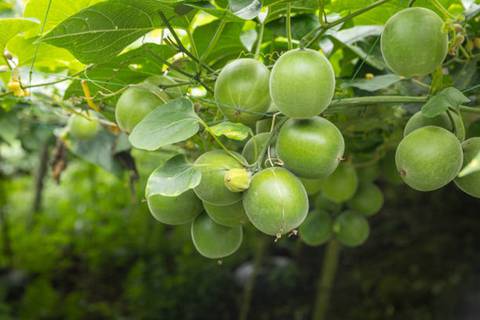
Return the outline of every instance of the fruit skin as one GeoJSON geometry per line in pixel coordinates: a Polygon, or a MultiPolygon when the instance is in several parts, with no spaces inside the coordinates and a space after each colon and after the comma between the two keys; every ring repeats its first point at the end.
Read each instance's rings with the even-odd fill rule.
{"type": "Polygon", "coordinates": [[[165,84],[174,84],[174,81],[164,76],[155,76],[149,78],[144,81],[143,86],[132,86],[124,91],[117,102],[115,112],[115,118],[118,125],[122,131],[131,132],[136,125],[149,113],[159,106],[167,102],[170,98],[169,93],[173,96],[179,96],[175,91],[164,91],[156,87],[155,94],[149,87],[165,84]]]}
{"type": "Polygon", "coordinates": [[[317,210],[309,213],[307,217],[300,227],[299,232],[300,237],[303,241],[305,243],[310,246],[318,246],[323,244],[327,242],[332,237],[333,233],[333,220],[331,216],[328,212],[321,210],[317,210]]]}
{"type": "MultiPolygon", "coordinates": [[[[475,198],[480,198],[480,171],[477,171],[461,178],[457,177],[454,181],[457,186],[464,192],[475,198]]],[[[480,137],[475,137],[467,140],[462,143],[463,152],[464,156],[463,165],[464,166],[471,162],[480,151],[480,137]]]]}
{"type": "Polygon", "coordinates": [[[405,9],[392,16],[387,22],[381,36],[381,49],[383,57],[388,67],[398,74],[405,77],[422,76],[426,75],[432,72],[441,65],[447,54],[448,48],[448,37],[447,33],[443,31],[443,20],[434,12],[425,8],[415,7],[405,9]]]}
{"type": "MultiPolygon", "coordinates": [[[[433,118],[425,117],[420,110],[412,116],[407,123],[404,129],[404,136],[419,128],[427,126],[436,126],[441,127],[451,132],[455,131],[454,130],[452,124],[449,117],[448,117],[447,113],[443,113],[433,118]]],[[[456,113],[452,113],[452,118],[455,124],[457,138],[462,142],[465,138],[465,128],[462,120],[456,113]]]]}
{"type": "Polygon", "coordinates": [[[200,184],[194,188],[194,190],[198,197],[205,202],[215,205],[229,205],[241,200],[242,194],[228,190],[224,182],[225,171],[235,168],[243,168],[243,166],[235,159],[222,150],[214,150],[203,154],[196,160],[194,164],[202,173],[202,178],[200,184]]]}
{"type": "Polygon", "coordinates": [[[228,119],[235,122],[241,122],[248,125],[253,125],[256,120],[260,119],[270,106],[269,83],[270,72],[262,63],[254,59],[248,58],[244,58],[235,60],[224,67],[220,73],[216,81],[214,91],[214,96],[219,108],[228,119]]]}
{"type": "Polygon", "coordinates": [[[357,189],[358,185],[358,177],[354,167],[349,163],[341,163],[338,167],[330,176],[326,178],[322,188],[322,192],[325,197],[326,198],[334,202],[339,203],[345,202],[353,197],[357,189]]]}
{"type": "Polygon", "coordinates": [[[382,175],[383,180],[393,185],[398,185],[403,184],[403,181],[398,172],[396,168],[395,159],[395,151],[393,150],[389,150],[381,160],[380,163],[380,167],[382,175]]]}
{"type": "Polygon", "coordinates": [[[216,206],[205,202],[203,205],[207,213],[212,220],[217,223],[225,226],[232,227],[244,224],[249,221],[245,213],[242,202],[240,201],[231,205],[225,206],[216,206]]]}
{"type": "Polygon", "coordinates": [[[244,193],[243,203],[245,211],[251,223],[259,230],[269,235],[279,236],[285,234],[298,227],[303,222],[307,215],[309,207],[307,194],[304,187],[299,179],[286,169],[278,167],[273,167],[262,170],[253,177],[250,188],[244,193]]]}
{"type": "Polygon", "coordinates": [[[260,154],[263,150],[264,147],[267,143],[269,139],[270,135],[270,133],[261,133],[256,135],[249,139],[247,143],[246,143],[242,152],[242,156],[246,159],[248,163],[252,164],[256,161],[260,154]]]}
{"type": "Polygon", "coordinates": [[[334,124],[324,118],[318,117],[313,118],[302,120],[289,119],[281,128],[277,138],[276,149],[278,155],[285,165],[285,167],[297,175],[306,178],[323,178],[333,173],[344,155],[345,145],[342,134],[334,124]]]}
{"type": "Polygon", "coordinates": [[[326,57],[319,52],[311,49],[295,49],[284,53],[275,63],[271,73],[270,82],[270,93],[274,104],[278,107],[279,111],[291,118],[309,118],[318,115],[326,109],[332,100],[335,88],[335,75],[332,66],[326,57]]]}
{"type": "Polygon", "coordinates": [[[202,214],[194,220],[191,226],[191,235],[192,241],[195,247],[200,254],[207,258],[214,259],[219,259],[230,255],[238,250],[243,240],[243,230],[241,226],[231,227],[222,226],[216,223],[205,214],[202,214]]]}
{"type": "Polygon", "coordinates": [[[359,181],[367,183],[367,182],[371,182],[375,181],[378,177],[380,173],[380,166],[376,163],[371,165],[362,167],[357,170],[357,173],[359,181]]]}
{"type": "Polygon", "coordinates": [[[367,220],[364,215],[351,211],[347,211],[340,214],[335,220],[334,224],[333,229],[337,238],[339,242],[346,246],[353,247],[358,246],[362,244],[366,241],[368,237],[370,232],[370,228],[367,220]]]}
{"type": "Polygon", "coordinates": [[[455,135],[443,128],[432,126],[427,126],[414,131],[407,136],[403,138],[397,148],[395,159],[398,172],[405,183],[414,189],[421,191],[430,191],[438,189],[444,186],[454,179],[458,173],[462,165],[463,159],[463,154],[461,144],[455,135]]]}
{"type": "Polygon", "coordinates": [[[328,199],[321,193],[315,197],[314,202],[314,206],[315,210],[323,210],[331,213],[335,213],[340,211],[342,207],[342,205],[338,203],[332,201],[328,199]]]}
{"type": "Polygon", "coordinates": [[[356,193],[352,199],[348,201],[348,206],[352,209],[367,216],[371,216],[379,212],[383,205],[384,201],[384,197],[382,192],[375,184],[371,183],[361,183],[356,193]]]}
{"type": "Polygon", "coordinates": [[[69,133],[77,139],[82,140],[87,140],[91,139],[96,136],[101,127],[97,119],[93,119],[89,120],[82,116],[74,114],[69,119],[68,123],[69,133]]]}
{"type": "Polygon", "coordinates": [[[314,179],[300,178],[301,181],[304,186],[306,191],[309,196],[317,194],[321,189],[323,184],[323,179],[314,179]]]}
{"type": "Polygon", "coordinates": [[[160,195],[152,195],[147,198],[147,203],[152,216],[161,223],[172,225],[179,225],[188,223],[193,221],[193,219],[201,213],[203,209],[201,201],[192,190],[188,190],[176,197],[171,197],[160,195]]]}

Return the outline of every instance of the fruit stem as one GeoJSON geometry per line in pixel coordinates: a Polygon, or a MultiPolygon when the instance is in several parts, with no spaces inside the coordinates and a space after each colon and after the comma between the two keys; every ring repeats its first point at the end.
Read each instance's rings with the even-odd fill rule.
{"type": "Polygon", "coordinates": [[[260,25],[260,27],[258,39],[254,55],[255,59],[258,59],[260,52],[261,45],[263,41],[263,38],[265,26],[264,22],[261,22],[260,25]]]}
{"type": "Polygon", "coordinates": [[[292,42],[291,23],[291,3],[288,3],[287,6],[287,10],[286,25],[286,29],[288,44],[288,50],[291,50],[292,48],[292,42]]]}
{"type": "Polygon", "coordinates": [[[341,247],[339,243],[335,240],[330,240],[326,248],[323,261],[322,272],[318,281],[315,302],[313,312],[312,320],[325,320],[329,305],[331,293],[337,270],[341,247]]]}
{"type": "Polygon", "coordinates": [[[438,10],[443,13],[445,17],[450,18],[454,18],[454,17],[438,0],[431,0],[432,3],[438,10]]]}

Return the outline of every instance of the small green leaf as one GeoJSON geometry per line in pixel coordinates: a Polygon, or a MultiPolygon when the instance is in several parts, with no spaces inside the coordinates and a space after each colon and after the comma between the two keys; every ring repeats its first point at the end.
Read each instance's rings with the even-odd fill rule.
{"type": "Polygon", "coordinates": [[[162,166],[152,172],[147,181],[145,194],[147,198],[153,195],[177,196],[188,190],[197,186],[201,180],[201,172],[186,160],[184,155],[179,154],[169,160],[162,166]]]}
{"type": "Polygon", "coordinates": [[[360,79],[356,80],[346,81],[340,86],[343,88],[354,87],[363,90],[372,92],[379,90],[384,89],[401,80],[402,77],[392,74],[388,74],[386,75],[376,76],[372,79],[368,80],[369,79],[360,79]]]}
{"type": "Polygon", "coordinates": [[[448,110],[448,108],[458,108],[461,104],[466,103],[470,101],[462,92],[452,86],[443,90],[429,99],[426,104],[422,108],[422,114],[427,117],[434,117],[448,110]]]}
{"type": "Polygon", "coordinates": [[[480,151],[461,171],[458,175],[459,178],[466,176],[475,172],[480,171],[480,151]]]}
{"type": "Polygon", "coordinates": [[[250,52],[251,52],[254,46],[257,39],[257,33],[255,29],[251,29],[251,30],[244,31],[240,36],[240,39],[245,48],[250,52]]]}
{"type": "Polygon", "coordinates": [[[196,134],[199,129],[199,119],[193,109],[193,105],[191,101],[185,98],[178,98],[158,107],[147,115],[133,130],[129,138],[131,144],[136,148],[153,151],[163,146],[179,142],[187,139],[196,134]]]}
{"type": "Polygon", "coordinates": [[[246,126],[241,123],[236,123],[225,121],[214,126],[210,128],[212,133],[217,136],[221,136],[223,135],[230,139],[234,140],[241,141],[245,140],[248,136],[251,130],[250,128],[246,126]]]}

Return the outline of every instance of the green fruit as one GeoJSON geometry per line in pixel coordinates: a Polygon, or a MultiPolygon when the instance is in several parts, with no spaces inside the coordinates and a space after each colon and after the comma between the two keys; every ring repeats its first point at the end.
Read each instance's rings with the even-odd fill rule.
{"type": "Polygon", "coordinates": [[[317,194],[321,189],[324,181],[323,179],[314,179],[300,178],[301,181],[304,186],[306,191],[309,196],[317,194]]]}
{"type": "Polygon", "coordinates": [[[248,221],[248,219],[245,213],[242,202],[239,201],[231,205],[225,206],[217,206],[209,204],[205,202],[204,205],[205,210],[212,220],[217,223],[225,226],[232,227],[244,224],[248,221]]]}
{"type": "MultiPolygon", "coordinates": [[[[458,176],[454,181],[457,186],[463,191],[473,197],[480,198],[480,171],[477,171],[460,178],[458,176]]],[[[462,144],[464,157],[463,166],[467,165],[479,154],[480,150],[480,137],[475,137],[467,140],[462,144]]]]}
{"type": "Polygon", "coordinates": [[[160,195],[153,195],[147,198],[147,203],[151,213],[155,219],[162,223],[172,225],[179,225],[192,222],[195,217],[201,213],[203,209],[201,202],[192,190],[188,190],[178,196],[172,197],[160,195]]]}
{"type": "Polygon", "coordinates": [[[258,134],[268,132],[270,132],[272,125],[272,118],[268,118],[266,119],[258,120],[256,123],[255,128],[256,128],[255,132],[258,134]]]}
{"type": "Polygon", "coordinates": [[[428,126],[416,130],[411,133],[402,140],[398,146],[396,153],[396,163],[397,169],[404,182],[411,187],[419,191],[430,191],[438,189],[444,186],[454,179],[458,173],[462,165],[463,158],[462,147],[457,137],[450,132],[442,128],[433,126],[428,126]]]}
{"type": "Polygon", "coordinates": [[[195,219],[191,226],[191,233],[192,241],[195,247],[200,254],[207,258],[214,259],[219,259],[230,255],[238,250],[243,240],[243,231],[242,226],[230,227],[223,226],[216,223],[205,214],[202,214],[195,219]]]}
{"type": "Polygon", "coordinates": [[[262,63],[254,59],[248,58],[244,58],[235,60],[224,67],[220,73],[215,83],[214,94],[218,106],[224,115],[230,120],[236,122],[241,122],[250,125],[263,116],[270,106],[269,83],[270,72],[262,63]]]}
{"type": "Polygon", "coordinates": [[[356,193],[353,198],[349,200],[348,204],[350,208],[365,215],[370,216],[375,214],[382,208],[384,201],[383,193],[375,184],[371,183],[362,183],[359,187],[356,193]]]}
{"type": "Polygon", "coordinates": [[[328,212],[319,210],[321,211],[314,211],[310,212],[302,225],[300,226],[299,231],[300,238],[308,245],[313,246],[318,246],[323,244],[327,242],[331,237],[333,233],[333,220],[331,216],[328,212]]]}
{"type": "Polygon", "coordinates": [[[444,29],[444,22],[436,13],[428,9],[417,7],[404,9],[392,16],[387,22],[381,37],[381,49],[383,57],[388,67],[398,74],[405,77],[422,76],[426,75],[432,72],[441,65],[447,54],[448,48],[448,36],[444,29]]]}
{"type": "Polygon", "coordinates": [[[194,165],[202,172],[202,178],[200,184],[193,189],[200,199],[211,204],[223,206],[232,204],[241,200],[243,194],[236,192],[232,192],[225,186],[224,177],[227,171],[234,168],[243,168],[243,166],[235,159],[222,150],[214,150],[203,154],[196,160],[194,165]]]}
{"type": "Polygon", "coordinates": [[[286,168],[290,170],[298,176],[309,178],[322,178],[332,174],[337,167],[343,156],[345,146],[343,136],[336,126],[326,119],[319,117],[315,117],[310,119],[302,120],[289,119],[281,128],[277,139],[276,148],[277,154],[284,163],[286,168]]]}
{"type": "Polygon", "coordinates": [[[345,202],[353,197],[357,189],[358,185],[358,179],[357,174],[354,167],[349,163],[341,163],[338,167],[333,173],[333,174],[326,178],[324,184],[322,188],[323,195],[328,199],[337,203],[345,202]]]}
{"type": "Polygon", "coordinates": [[[117,102],[115,113],[115,118],[118,125],[124,132],[131,132],[133,129],[143,118],[157,107],[165,103],[169,100],[169,95],[164,91],[152,86],[156,83],[161,81],[156,77],[153,79],[147,79],[143,84],[136,86],[132,86],[124,91],[117,102]]]}
{"type": "Polygon", "coordinates": [[[246,159],[248,163],[253,164],[258,158],[263,150],[269,139],[270,135],[270,133],[261,133],[254,136],[246,143],[242,152],[242,156],[246,159]]]}
{"type": "Polygon", "coordinates": [[[90,120],[82,116],[74,114],[69,118],[68,125],[69,133],[75,138],[81,140],[87,140],[91,139],[96,136],[101,127],[97,119],[92,119],[90,120]]]}
{"type": "Polygon", "coordinates": [[[386,153],[386,155],[381,159],[380,164],[380,166],[382,174],[383,179],[387,182],[393,185],[399,185],[403,183],[403,181],[398,172],[396,167],[395,160],[395,150],[391,150],[386,153]]]}
{"type": "Polygon", "coordinates": [[[379,166],[376,162],[375,164],[361,167],[362,168],[357,169],[357,173],[359,181],[364,182],[371,182],[375,181],[378,177],[380,173],[380,168],[379,166]]]}
{"type": "Polygon", "coordinates": [[[279,111],[291,118],[309,118],[318,115],[326,109],[332,100],[335,88],[335,75],[332,66],[328,60],[324,55],[317,51],[309,49],[295,49],[287,52],[280,57],[276,62],[273,67],[270,79],[270,91],[273,102],[278,107],[279,111]]]}
{"type": "Polygon", "coordinates": [[[346,211],[339,215],[335,220],[333,228],[335,235],[339,242],[346,246],[353,247],[358,246],[364,243],[367,239],[369,235],[370,231],[369,225],[367,220],[364,215],[351,211],[346,211]]]}
{"type": "MultiPolygon", "coordinates": [[[[412,116],[407,123],[404,129],[404,136],[419,128],[427,126],[436,126],[441,127],[451,132],[454,131],[452,123],[447,113],[443,113],[433,118],[425,117],[421,111],[419,111],[412,116]]],[[[456,135],[459,140],[462,141],[465,139],[465,128],[462,119],[455,113],[451,114],[455,125],[456,135]]]]}
{"type": "Polygon", "coordinates": [[[324,210],[331,213],[335,213],[341,210],[342,205],[338,203],[332,201],[328,199],[321,193],[315,197],[314,204],[315,211],[316,210],[324,210]]]}
{"type": "Polygon", "coordinates": [[[285,234],[298,227],[304,220],[308,212],[308,198],[305,189],[300,180],[287,170],[283,168],[274,167],[265,169],[254,175],[249,189],[245,192],[243,202],[245,211],[251,223],[259,230],[269,235],[279,236],[285,234]]]}

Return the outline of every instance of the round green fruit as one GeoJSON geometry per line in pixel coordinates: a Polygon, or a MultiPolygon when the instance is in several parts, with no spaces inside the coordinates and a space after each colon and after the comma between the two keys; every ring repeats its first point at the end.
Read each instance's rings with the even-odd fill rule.
{"type": "Polygon", "coordinates": [[[268,142],[270,135],[270,133],[261,133],[254,136],[250,139],[248,141],[245,145],[242,152],[242,156],[245,158],[248,163],[253,164],[258,158],[263,150],[263,149],[268,142]]]}
{"type": "Polygon", "coordinates": [[[335,213],[339,211],[342,207],[342,205],[338,203],[332,201],[328,199],[321,193],[315,197],[314,202],[314,206],[315,210],[324,210],[331,213],[335,213]]]}
{"type": "Polygon", "coordinates": [[[350,208],[367,216],[371,216],[379,212],[383,205],[384,201],[384,197],[382,192],[375,184],[371,183],[361,183],[356,193],[353,198],[349,200],[348,204],[350,208]]]}
{"type": "Polygon", "coordinates": [[[88,119],[82,116],[74,114],[69,118],[68,125],[69,133],[75,138],[81,140],[87,140],[91,139],[96,136],[101,127],[97,119],[88,119]]]}
{"type": "MultiPolygon", "coordinates": [[[[118,125],[124,132],[131,132],[133,129],[143,118],[157,107],[165,103],[169,100],[169,95],[164,91],[153,86],[157,83],[160,85],[160,78],[156,77],[145,80],[145,82],[139,85],[130,87],[124,91],[118,100],[115,111],[115,118],[118,125]]],[[[174,83],[172,80],[161,80],[165,82],[171,81],[174,83]]],[[[161,78],[165,79],[169,78],[161,78]]]]}
{"type": "Polygon", "coordinates": [[[315,117],[310,119],[304,119],[300,120],[290,119],[282,126],[278,135],[276,146],[276,150],[279,157],[284,163],[286,168],[299,176],[307,178],[323,178],[333,173],[342,159],[345,147],[343,136],[336,126],[326,119],[319,117],[315,117]]]}
{"type": "Polygon", "coordinates": [[[309,196],[317,194],[321,189],[324,181],[323,179],[314,179],[300,178],[301,181],[304,186],[306,191],[309,196]]]}
{"type": "Polygon", "coordinates": [[[369,235],[370,231],[369,225],[367,220],[364,215],[351,211],[346,211],[339,215],[335,220],[333,228],[337,240],[344,245],[349,247],[353,247],[358,246],[364,243],[367,239],[369,235]]]}
{"type": "Polygon", "coordinates": [[[224,67],[220,73],[216,81],[214,91],[214,96],[218,106],[224,115],[231,121],[244,123],[251,126],[256,120],[260,119],[270,106],[269,83],[270,72],[262,63],[254,59],[248,58],[244,58],[235,60],[224,67]]]}
{"type": "Polygon", "coordinates": [[[179,225],[188,223],[193,221],[193,219],[203,211],[202,203],[192,190],[188,190],[178,196],[171,197],[160,195],[152,195],[147,198],[147,203],[152,216],[161,223],[172,225],[179,225]]]}
{"type": "Polygon", "coordinates": [[[443,27],[444,23],[442,19],[434,12],[425,8],[415,7],[405,9],[395,14],[388,20],[381,36],[381,50],[384,59],[389,68],[399,75],[407,77],[422,76],[432,73],[435,69],[441,65],[447,54],[448,48],[448,36],[443,27]]]}
{"type": "Polygon", "coordinates": [[[327,242],[332,237],[333,231],[333,220],[331,216],[328,212],[319,210],[310,212],[305,220],[302,224],[299,229],[299,233],[300,237],[307,245],[314,246],[318,246],[323,244],[327,242]]]}
{"type": "Polygon", "coordinates": [[[366,183],[375,181],[378,177],[380,173],[380,167],[377,162],[375,164],[362,167],[357,170],[357,173],[359,181],[364,182],[366,183]]]}
{"type": "Polygon", "coordinates": [[[279,111],[291,118],[309,118],[318,115],[326,109],[330,103],[334,94],[335,84],[335,75],[332,66],[326,57],[319,52],[311,49],[295,49],[287,52],[280,57],[276,62],[273,67],[270,79],[270,93],[274,104],[278,107],[279,111]]]}
{"type": "Polygon", "coordinates": [[[341,163],[338,167],[331,175],[326,178],[322,188],[322,192],[325,197],[330,200],[337,203],[341,203],[345,202],[353,197],[357,189],[358,185],[358,177],[355,169],[352,164],[348,163],[341,163]]]}
{"type": "Polygon", "coordinates": [[[393,150],[389,150],[381,160],[380,163],[380,167],[382,175],[383,180],[393,185],[399,185],[403,183],[403,181],[398,172],[396,167],[395,160],[395,151],[393,150]]]}
{"type": "Polygon", "coordinates": [[[231,205],[223,206],[217,206],[206,203],[203,204],[206,212],[213,221],[221,225],[232,227],[244,224],[248,221],[248,219],[245,213],[242,202],[239,201],[231,205]]]}
{"type": "Polygon", "coordinates": [[[195,247],[200,254],[207,258],[214,259],[218,259],[223,258],[232,254],[238,250],[243,240],[243,231],[242,226],[230,227],[223,226],[216,223],[205,214],[202,214],[195,219],[191,226],[191,233],[192,241],[195,247]]]}
{"type": "MultiPolygon", "coordinates": [[[[463,177],[457,177],[454,181],[457,186],[463,191],[471,196],[476,198],[480,198],[480,171],[476,171],[463,177]]],[[[475,137],[467,140],[462,144],[463,152],[464,156],[463,165],[466,166],[479,154],[480,150],[480,137],[475,137]]]]}
{"type": "Polygon", "coordinates": [[[200,184],[194,188],[194,190],[198,197],[205,202],[215,205],[225,206],[226,205],[230,205],[241,200],[243,194],[230,191],[225,185],[224,177],[226,172],[231,169],[243,167],[237,160],[222,150],[214,150],[203,154],[196,160],[194,165],[201,171],[202,175],[200,184]]]}
{"type": "MultiPolygon", "coordinates": [[[[412,116],[407,123],[404,129],[404,136],[419,128],[427,126],[436,126],[441,127],[451,132],[454,132],[454,128],[450,119],[447,113],[443,113],[437,116],[431,118],[425,117],[421,111],[419,111],[412,116]]],[[[452,113],[452,119],[454,123],[457,137],[462,142],[465,138],[465,128],[462,119],[456,113],[452,113]]]]}
{"type": "Polygon", "coordinates": [[[462,147],[457,137],[445,129],[433,126],[428,126],[416,130],[404,137],[398,146],[395,159],[398,172],[405,183],[414,189],[421,191],[430,191],[438,189],[444,186],[454,179],[458,173],[462,165],[463,159],[462,147]]]}
{"type": "Polygon", "coordinates": [[[269,235],[279,236],[285,234],[298,227],[304,220],[307,215],[309,206],[308,199],[305,189],[300,180],[286,169],[277,167],[273,167],[262,170],[253,177],[250,187],[244,195],[243,203],[245,211],[251,223],[259,230],[269,235]]]}

